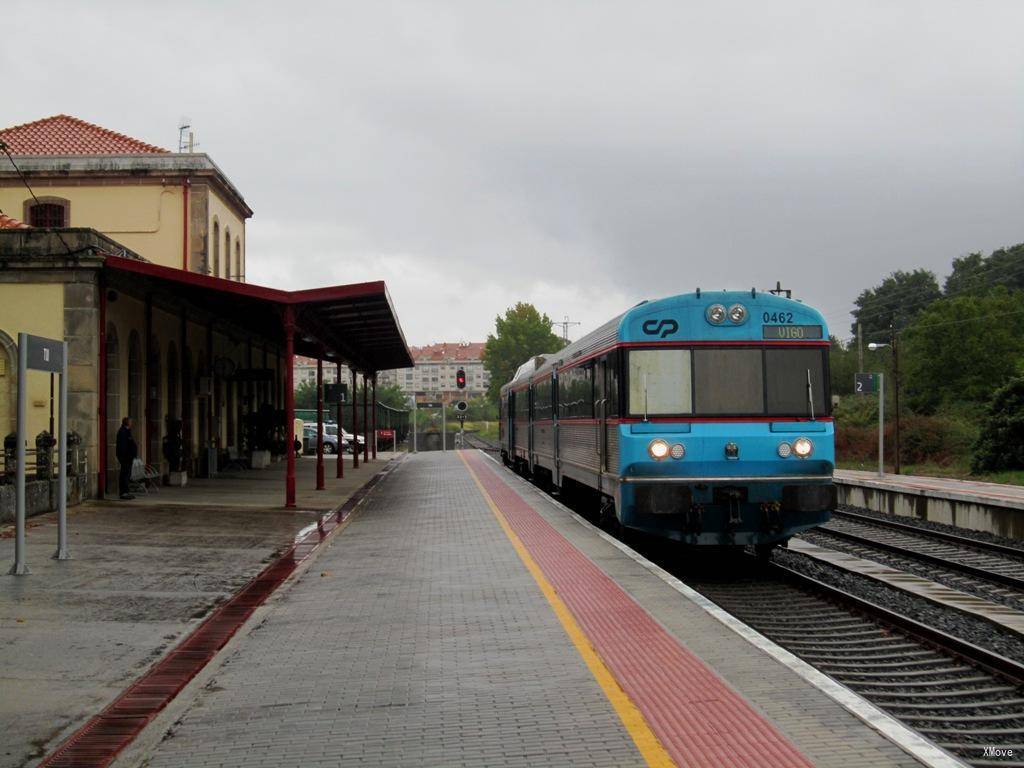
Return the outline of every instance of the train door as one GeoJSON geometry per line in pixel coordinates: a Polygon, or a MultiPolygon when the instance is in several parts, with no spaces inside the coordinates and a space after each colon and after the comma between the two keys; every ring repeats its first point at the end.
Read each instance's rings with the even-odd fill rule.
{"type": "Polygon", "coordinates": [[[604,474],[607,470],[607,431],[606,427],[607,415],[606,371],[607,359],[603,357],[594,362],[594,387],[595,415],[598,433],[596,442],[598,458],[598,470],[597,487],[599,491],[604,491],[604,474]]]}
{"type": "Polygon", "coordinates": [[[511,388],[508,392],[507,405],[505,416],[506,420],[507,449],[510,463],[515,463],[515,424],[516,402],[516,394],[511,388]]]}
{"type": "Polygon", "coordinates": [[[528,397],[529,401],[529,408],[527,412],[528,424],[527,456],[528,468],[531,475],[532,475],[534,468],[535,449],[534,434],[533,385],[531,384],[524,392],[524,396],[528,397]]]}
{"type": "Polygon", "coordinates": [[[551,397],[552,439],[552,481],[554,485],[560,487],[561,483],[559,439],[559,394],[558,371],[552,368],[551,397]]]}

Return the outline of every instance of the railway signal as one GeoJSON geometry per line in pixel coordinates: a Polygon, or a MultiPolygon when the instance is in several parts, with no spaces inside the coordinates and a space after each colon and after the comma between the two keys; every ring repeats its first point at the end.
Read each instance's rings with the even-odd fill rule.
{"type": "Polygon", "coordinates": [[[455,411],[462,413],[468,410],[468,404],[465,400],[460,400],[455,403],[453,407],[455,411]]]}
{"type": "Polygon", "coordinates": [[[463,368],[459,368],[456,373],[456,385],[458,389],[465,389],[466,385],[466,373],[463,368]]]}

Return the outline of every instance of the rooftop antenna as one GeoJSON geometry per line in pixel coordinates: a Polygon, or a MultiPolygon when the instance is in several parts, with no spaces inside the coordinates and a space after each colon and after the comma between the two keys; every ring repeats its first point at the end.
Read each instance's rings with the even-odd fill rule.
{"type": "Polygon", "coordinates": [[[187,152],[192,154],[196,145],[194,141],[194,133],[191,129],[191,122],[189,117],[183,116],[179,122],[179,131],[178,152],[183,153],[187,152]]]}
{"type": "Polygon", "coordinates": [[[784,293],[786,298],[791,298],[792,290],[782,288],[781,281],[777,281],[776,288],[769,291],[772,295],[780,296],[784,293]]]}
{"type": "Polygon", "coordinates": [[[565,315],[563,321],[551,321],[551,325],[562,326],[562,337],[564,342],[568,343],[569,340],[568,335],[568,330],[570,326],[580,325],[581,323],[577,321],[570,321],[568,315],[565,315]]]}

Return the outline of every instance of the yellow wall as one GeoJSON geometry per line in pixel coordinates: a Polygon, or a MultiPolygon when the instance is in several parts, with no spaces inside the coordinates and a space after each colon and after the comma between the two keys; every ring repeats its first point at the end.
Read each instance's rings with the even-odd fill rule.
{"type": "Polygon", "coordinates": [[[233,211],[217,193],[211,185],[209,189],[209,214],[208,231],[211,239],[209,252],[211,268],[213,268],[213,245],[212,241],[215,220],[219,225],[220,270],[218,276],[224,278],[239,279],[236,267],[235,256],[235,242],[239,243],[241,247],[242,265],[242,272],[244,276],[246,255],[245,248],[244,220],[233,211]],[[224,254],[225,242],[225,229],[230,230],[231,242],[231,252],[230,269],[226,269],[224,254]]]}
{"type": "MultiPolygon", "coordinates": [[[[6,283],[2,285],[3,299],[0,303],[0,329],[17,344],[17,333],[23,332],[55,339],[64,339],[64,284],[12,284],[6,283]]],[[[29,385],[27,404],[29,448],[33,448],[35,436],[41,431],[49,428],[49,374],[38,371],[28,371],[29,385]]],[[[0,380],[0,397],[9,403],[8,418],[3,422],[4,405],[0,405],[0,440],[15,428],[15,405],[11,400],[15,391],[17,375],[17,357],[8,361],[10,367],[5,366],[4,376],[0,380]]],[[[55,421],[58,417],[57,403],[55,404],[55,421]]]]}
{"type": "MultiPolygon", "coordinates": [[[[183,199],[181,185],[136,184],[121,186],[41,186],[34,189],[37,195],[63,198],[70,201],[70,226],[94,228],[151,261],[165,266],[180,267],[182,263],[183,199]]],[[[21,187],[0,187],[0,209],[17,218],[22,218],[27,192],[21,187]]]]}

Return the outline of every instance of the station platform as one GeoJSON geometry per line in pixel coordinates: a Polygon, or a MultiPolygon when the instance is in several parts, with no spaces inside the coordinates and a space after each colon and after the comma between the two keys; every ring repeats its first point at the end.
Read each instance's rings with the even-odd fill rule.
{"type": "Polygon", "coordinates": [[[834,475],[840,504],[979,531],[1013,539],[1024,539],[1024,486],[1020,486],[950,478],[889,474],[879,475],[875,472],[852,470],[835,470],[834,475]]]}
{"type": "Polygon", "coordinates": [[[288,579],[119,757],[115,765],[178,766],[569,766],[818,766],[843,768],[959,764],[899,731],[903,728],[872,707],[858,709],[848,690],[830,690],[801,672],[799,661],[771,651],[763,637],[728,622],[667,575],[477,451],[417,454],[400,461],[295,575],[288,579]]]}

